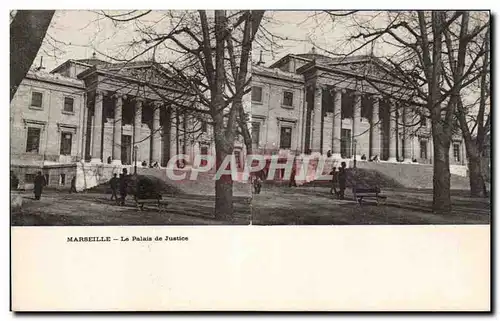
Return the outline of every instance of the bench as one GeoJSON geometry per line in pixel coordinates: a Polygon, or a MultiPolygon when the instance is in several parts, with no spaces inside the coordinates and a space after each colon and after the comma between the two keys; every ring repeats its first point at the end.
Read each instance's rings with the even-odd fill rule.
{"type": "Polygon", "coordinates": [[[353,187],[353,196],[354,200],[360,204],[361,206],[363,198],[366,198],[375,199],[378,206],[378,204],[379,199],[385,199],[388,197],[381,195],[380,196],[381,191],[379,187],[353,187]]]}
{"type": "Polygon", "coordinates": [[[162,201],[162,196],[155,198],[140,198],[134,197],[134,202],[135,200],[136,205],[141,211],[144,210],[144,206],[147,204],[153,204],[157,205],[159,211],[160,210],[161,210],[168,205],[168,202],[166,202],[162,201]]]}

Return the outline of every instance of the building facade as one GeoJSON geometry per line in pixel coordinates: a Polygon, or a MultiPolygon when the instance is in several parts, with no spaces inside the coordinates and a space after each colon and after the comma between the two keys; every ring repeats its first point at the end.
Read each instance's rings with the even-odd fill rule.
{"type": "MultiPolygon", "coordinates": [[[[380,93],[389,93],[403,97],[408,94],[396,78],[392,76],[389,68],[379,59],[367,56],[361,56],[338,59],[313,53],[306,54],[288,55],[266,68],[261,65],[254,66],[252,77],[252,133],[254,144],[253,149],[267,155],[292,155],[314,154],[330,155],[336,159],[379,160],[384,161],[429,164],[433,161],[433,151],[430,120],[424,109],[411,105],[410,98],[407,105],[397,105],[394,100],[387,99],[380,93]]],[[[453,138],[450,154],[450,163],[453,167],[466,165],[465,150],[461,135],[457,134],[453,138]]]]}
{"type": "MultiPolygon", "coordinates": [[[[123,64],[113,64],[95,58],[79,60],[69,60],[48,73],[42,70],[28,73],[11,102],[11,168],[20,180],[20,187],[29,188],[37,171],[42,171],[51,187],[69,188],[71,180],[75,176],[78,191],[92,187],[109,179],[113,173],[121,172],[122,168],[129,168],[129,173],[134,165],[143,165],[164,167],[168,165],[183,168],[190,168],[196,155],[210,155],[215,153],[212,128],[206,115],[196,112],[193,97],[184,88],[180,88],[167,80],[172,76],[162,66],[149,62],[139,62],[123,64]],[[173,156],[180,154],[188,155],[186,159],[169,164],[173,156]]],[[[244,145],[238,141],[235,146],[235,155],[244,156],[244,145]]]]}

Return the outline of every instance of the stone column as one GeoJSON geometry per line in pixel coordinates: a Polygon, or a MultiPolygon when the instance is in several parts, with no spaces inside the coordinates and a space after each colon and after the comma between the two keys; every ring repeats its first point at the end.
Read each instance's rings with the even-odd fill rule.
{"type": "Polygon", "coordinates": [[[356,151],[355,152],[353,148],[353,154],[354,156],[354,151],[358,157],[360,154],[359,142],[361,131],[360,133],[361,113],[361,93],[359,92],[355,92],[354,95],[354,100],[352,124],[352,140],[353,146],[354,148],[355,140],[357,141],[356,151]]]}
{"type": "Polygon", "coordinates": [[[334,106],[333,119],[333,131],[332,154],[333,157],[339,159],[341,158],[341,130],[342,122],[341,113],[342,99],[342,95],[345,91],[339,88],[332,89],[334,106]]]}
{"type": "Polygon", "coordinates": [[[381,159],[381,154],[382,150],[381,145],[380,127],[379,108],[379,104],[380,96],[373,96],[372,115],[372,119],[371,123],[372,127],[371,137],[371,146],[370,157],[377,155],[379,160],[381,159]]]}
{"type": "Polygon", "coordinates": [[[135,106],[134,129],[134,149],[136,145],[137,147],[137,153],[135,161],[136,160],[138,164],[138,165],[142,162],[141,157],[141,146],[143,142],[141,142],[142,137],[141,133],[142,127],[142,108],[144,100],[142,98],[136,97],[135,100],[135,106]]]}
{"type": "Polygon", "coordinates": [[[316,84],[314,95],[314,115],[312,121],[312,127],[311,125],[313,131],[312,136],[312,141],[311,148],[312,152],[321,152],[322,146],[321,147],[322,127],[322,88],[316,84]]]}
{"type": "Polygon", "coordinates": [[[405,107],[403,113],[404,130],[403,135],[403,148],[404,162],[409,162],[410,164],[412,160],[411,139],[411,134],[410,123],[411,125],[410,109],[409,107],[405,107]]]}
{"type": "Polygon", "coordinates": [[[396,108],[397,108],[394,101],[390,101],[390,116],[389,137],[389,157],[388,161],[393,162],[397,162],[397,113],[396,108]]]}
{"type": "Polygon", "coordinates": [[[121,159],[122,135],[122,112],[123,100],[122,102],[123,96],[118,94],[115,97],[114,113],[113,132],[113,137],[112,160],[112,165],[121,165],[122,163],[121,159]]]}
{"type": "Polygon", "coordinates": [[[151,137],[152,141],[152,161],[153,165],[156,161],[159,165],[160,164],[161,158],[161,144],[160,121],[160,113],[161,103],[157,102],[154,105],[153,118],[152,129],[152,133],[151,137]]]}
{"type": "Polygon", "coordinates": [[[97,89],[95,93],[94,110],[94,122],[92,130],[93,130],[92,139],[92,150],[91,163],[102,163],[102,145],[103,107],[103,98],[104,92],[97,89]]]}

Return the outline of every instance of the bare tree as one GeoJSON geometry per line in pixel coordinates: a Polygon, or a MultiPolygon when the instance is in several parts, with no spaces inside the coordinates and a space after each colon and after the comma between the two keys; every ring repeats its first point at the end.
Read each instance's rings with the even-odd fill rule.
{"type": "MultiPolygon", "coordinates": [[[[491,115],[489,111],[489,99],[491,91],[490,84],[490,56],[489,52],[490,48],[490,34],[488,25],[488,30],[484,33],[478,35],[476,41],[470,42],[478,48],[469,51],[470,61],[480,64],[474,79],[479,75],[479,79],[470,85],[471,88],[463,88],[457,100],[456,115],[465,144],[468,162],[471,197],[486,197],[487,193],[483,171],[482,157],[486,142],[489,136],[491,125],[491,115]],[[467,97],[479,97],[469,102],[464,101],[467,97]],[[482,62],[478,59],[473,59],[479,55],[483,57],[482,62]]],[[[448,33],[447,45],[449,54],[453,52],[451,36],[448,33]]],[[[446,77],[447,82],[451,85],[451,75],[446,77]]],[[[450,67],[445,69],[450,71],[454,70],[452,63],[450,67]]]]}
{"type": "MultiPolygon", "coordinates": [[[[149,13],[131,13],[127,16],[103,12],[102,14],[118,23],[135,23],[134,27],[139,36],[131,41],[130,47],[136,50],[132,58],[122,59],[111,57],[119,61],[130,61],[146,57],[164,66],[171,73],[165,77],[165,83],[172,83],[179,88],[185,88],[192,101],[191,108],[195,111],[209,116],[213,127],[216,155],[216,165],[218,170],[225,158],[233,153],[234,145],[238,133],[242,134],[249,147],[249,129],[244,120],[247,114],[243,107],[243,98],[250,90],[250,71],[252,43],[263,16],[263,11],[240,11],[230,12],[219,10],[212,12],[200,11],[196,12],[167,11],[156,23],[145,25],[140,20],[149,13]]],[[[220,219],[230,219],[233,213],[232,175],[222,175],[215,183],[216,200],[215,207],[215,216],[220,219]]],[[[162,97],[170,102],[175,102],[174,98],[162,97]]]]}
{"type": "Polygon", "coordinates": [[[461,90],[471,84],[479,78],[478,69],[475,62],[484,55],[484,51],[477,51],[475,55],[470,56],[470,46],[476,36],[487,28],[487,23],[478,24],[473,30],[469,28],[469,11],[434,11],[430,12],[422,11],[412,12],[411,11],[398,12],[374,13],[368,19],[366,14],[359,18],[356,13],[328,13],[336,19],[351,19],[354,32],[348,39],[359,44],[344,56],[349,56],[369,46],[380,46],[389,53],[385,60],[391,68],[392,74],[400,80],[400,86],[388,88],[375,82],[368,82],[384,95],[395,100],[400,107],[412,107],[416,112],[425,109],[431,120],[434,151],[433,208],[435,212],[451,212],[449,150],[456,123],[454,121],[461,90]],[[449,73],[442,67],[449,64],[449,73]]]}
{"type": "Polygon", "coordinates": [[[13,17],[11,15],[10,32],[10,99],[12,100],[19,86],[29,70],[38,52],[43,41],[55,11],[53,10],[18,10],[13,17]]]}

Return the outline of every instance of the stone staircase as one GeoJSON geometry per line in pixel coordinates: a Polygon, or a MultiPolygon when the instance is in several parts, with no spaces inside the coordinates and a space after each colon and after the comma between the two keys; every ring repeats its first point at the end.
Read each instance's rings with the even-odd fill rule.
{"type": "MultiPolygon", "coordinates": [[[[389,188],[404,188],[429,189],[433,188],[433,165],[378,162],[357,161],[357,169],[351,168],[347,168],[347,186],[351,188],[354,184],[364,186],[377,186],[389,188]]],[[[469,181],[468,177],[451,174],[451,188],[459,190],[469,190],[469,181]]],[[[310,182],[306,182],[303,186],[330,186],[329,180],[315,180],[310,182]]],[[[348,165],[352,166],[352,162],[348,165]]]]}

